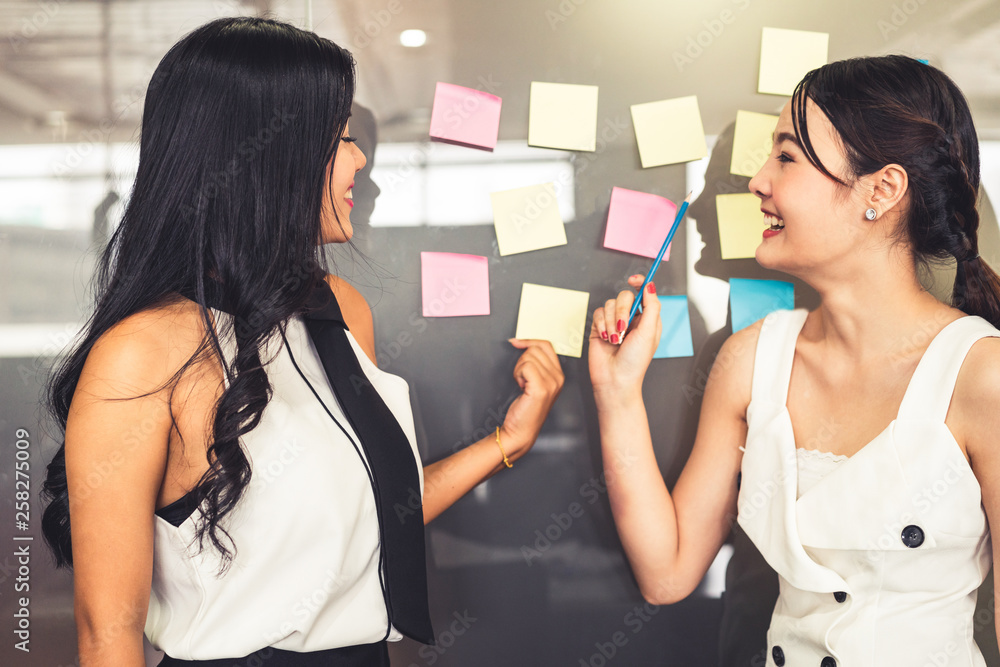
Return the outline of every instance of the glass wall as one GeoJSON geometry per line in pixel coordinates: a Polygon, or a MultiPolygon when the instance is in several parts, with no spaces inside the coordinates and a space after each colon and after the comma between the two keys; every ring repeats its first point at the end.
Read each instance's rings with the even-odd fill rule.
{"type": "MultiPolygon", "coordinates": [[[[356,186],[353,246],[326,248],[335,270],[355,284],[372,304],[379,366],[409,381],[422,457],[432,463],[491,432],[519,390],[511,376],[517,352],[504,341],[515,333],[524,282],[588,292],[590,311],[626,286],[626,277],[649,269],[649,258],[605,248],[605,230],[613,187],[680,200],[691,190],[697,197],[656,280],[661,296],[687,296],[692,354],[654,360],[644,388],[659,467],[671,486],[690,452],[707,371],[731,329],[730,278],[790,281],[747,258],[723,260],[715,196],[747,191],[748,178],[729,173],[737,110],[776,114],[788,97],[757,92],[763,27],[829,33],[829,60],[901,52],[943,68],[964,89],[974,110],[983,154],[982,255],[1000,267],[1000,233],[988,199],[1000,195],[1000,3],[975,0],[848,0],[838,3],[804,3],[793,0],[711,0],[699,3],[649,0],[508,0],[121,1],[11,0],[0,4],[0,514],[0,617],[6,618],[0,663],[14,665],[77,665],[71,573],[56,570],[41,538],[38,490],[61,437],[40,405],[47,375],[91,313],[90,283],[98,257],[120,217],[134,177],[143,96],[153,70],[170,45],[195,27],[218,16],[267,14],[309,28],[351,49],[358,63],[358,87],[352,128],[372,164],[369,178],[356,186]],[[561,150],[527,145],[531,82],[592,85],[599,89],[594,150],[561,150]],[[491,315],[459,318],[429,317],[421,307],[421,251],[473,254],[488,258],[491,315]],[[643,169],[630,106],[695,95],[709,150],[705,158],[643,169]],[[532,252],[501,255],[495,231],[490,193],[551,182],[568,243],[532,252]],[[429,139],[429,125],[436,82],[458,84],[502,98],[498,143],[492,152],[429,139]],[[30,654],[14,646],[21,596],[30,595],[30,654]],[[30,517],[20,517],[25,467],[29,470],[30,517]],[[31,552],[27,574],[17,556],[23,547],[31,552]]],[[[397,666],[620,665],[763,665],[763,636],[776,595],[776,579],[744,535],[736,529],[696,592],[679,604],[655,608],[642,600],[611,521],[584,345],[582,357],[560,356],[567,383],[532,453],[477,488],[427,527],[430,600],[438,645],[426,648],[406,639],[391,649],[397,666]]],[[[998,666],[991,578],[983,588],[975,629],[988,664],[998,666]]],[[[813,307],[818,298],[806,285],[794,280],[796,306],[813,307]]],[[[927,279],[937,294],[948,295],[948,267],[927,279]]],[[[149,665],[159,656],[148,646],[149,665]]]]}

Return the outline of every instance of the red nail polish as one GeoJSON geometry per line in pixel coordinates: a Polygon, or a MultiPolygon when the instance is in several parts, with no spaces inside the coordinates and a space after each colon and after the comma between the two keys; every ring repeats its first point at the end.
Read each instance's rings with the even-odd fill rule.
{"type": "Polygon", "coordinates": [[[649,293],[655,293],[656,289],[655,284],[651,282],[647,284],[647,289],[649,293]]]}
{"type": "Polygon", "coordinates": [[[618,332],[622,332],[625,328],[625,324],[624,320],[620,319],[618,319],[616,327],[618,332]]]}
{"type": "Polygon", "coordinates": [[[618,338],[619,338],[617,334],[612,334],[610,339],[613,344],[617,344],[618,342],[618,338]]]}
{"type": "Polygon", "coordinates": [[[608,340],[609,337],[607,332],[602,330],[601,335],[604,340],[608,340]]]}

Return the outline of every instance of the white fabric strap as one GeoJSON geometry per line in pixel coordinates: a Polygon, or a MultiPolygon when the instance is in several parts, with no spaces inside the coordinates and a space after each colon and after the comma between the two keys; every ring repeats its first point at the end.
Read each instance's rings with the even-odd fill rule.
{"type": "Polygon", "coordinates": [[[973,344],[984,337],[1000,337],[1000,331],[979,316],[966,316],[947,324],[931,341],[915,370],[900,406],[897,419],[945,421],[959,373],[967,355],[973,344]]]}
{"type": "Polygon", "coordinates": [[[767,399],[781,405],[786,405],[791,372],[795,353],[795,343],[808,314],[805,309],[775,311],[764,317],[757,344],[753,374],[751,399],[767,399]]]}

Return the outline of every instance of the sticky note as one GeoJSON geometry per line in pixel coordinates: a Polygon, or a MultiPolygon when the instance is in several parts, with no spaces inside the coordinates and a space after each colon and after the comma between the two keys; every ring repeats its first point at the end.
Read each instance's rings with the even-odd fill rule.
{"type": "Polygon", "coordinates": [[[762,31],[760,68],[757,92],[761,93],[791,96],[796,86],[806,73],[827,63],[829,35],[824,33],[763,27],[762,31]]]}
{"type": "Polygon", "coordinates": [[[661,305],[660,316],[662,324],[662,332],[658,346],[654,353],[653,358],[665,358],[688,357],[693,356],[693,348],[688,301],[686,296],[658,296],[661,305]]]}
{"type": "Polygon", "coordinates": [[[578,151],[596,151],[596,142],[598,99],[598,86],[586,85],[532,82],[530,89],[528,143],[532,146],[578,151]]]}
{"type": "MultiPolygon", "coordinates": [[[[604,247],[650,258],[655,258],[668,234],[676,214],[677,206],[668,199],[656,195],[613,187],[604,241],[604,247]]],[[[661,261],[669,260],[669,246],[661,261]]]]}
{"type": "Polygon", "coordinates": [[[447,83],[437,82],[430,124],[430,136],[435,139],[491,150],[495,148],[497,142],[501,109],[501,98],[488,93],[447,83]]]}
{"type": "Polygon", "coordinates": [[[424,317],[446,317],[490,315],[488,261],[485,256],[437,252],[420,252],[421,268],[422,308],[424,317]]]}
{"type": "Polygon", "coordinates": [[[559,212],[554,183],[537,185],[491,193],[491,200],[494,216],[494,222],[500,255],[508,255],[567,244],[564,225],[559,212]]]}
{"type": "Polygon", "coordinates": [[[794,309],[794,287],[791,283],[779,281],[730,278],[730,304],[732,327],[734,333],[764,317],[775,310],[794,309]]]}
{"type": "Polygon", "coordinates": [[[707,146],[696,95],[647,103],[632,105],[631,112],[641,163],[644,168],[696,160],[707,156],[707,146]]]}
{"type": "Polygon", "coordinates": [[[588,292],[524,283],[522,287],[515,337],[520,338],[547,340],[551,342],[557,354],[581,358],[590,296],[588,292]]]}
{"type": "Polygon", "coordinates": [[[765,228],[760,198],[750,193],[739,193],[737,194],[721,194],[716,196],[716,207],[720,238],[721,256],[723,260],[730,259],[753,258],[756,250],[762,240],[762,234],[765,228]]]}
{"type": "Polygon", "coordinates": [[[752,177],[759,171],[769,157],[772,146],[772,135],[778,120],[778,116],[756,113],[742,110],[737,112],[730,170],[730,174],[752,177]]]}

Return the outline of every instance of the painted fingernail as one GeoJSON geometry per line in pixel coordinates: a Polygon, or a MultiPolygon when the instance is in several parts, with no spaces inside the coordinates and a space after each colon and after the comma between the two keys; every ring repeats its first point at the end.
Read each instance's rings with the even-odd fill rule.
{"type": "Polygon", "coordinates": [[[651,282],[647,284],[647,289],[649,293],[655,293],[656,289],[655,284],[651,282]]]}
{"type": "Polygon", "coordinates": [[[602,330],[601,335],[604,340],[608,340],[609,337],[607,332],[602,330]]]}
{"type": "Polygon", "coordinates": [[[610,338],[610,340],[613,344],[617,344],[619,339],[618,334],[612,334],[610,338]]]}
{"type": "Polygon", "coordinates": [[[624,320],[620,319],[617,322],[616,327],[618,332],[622,332],[625,328],[625,324],[624,320]]]}

